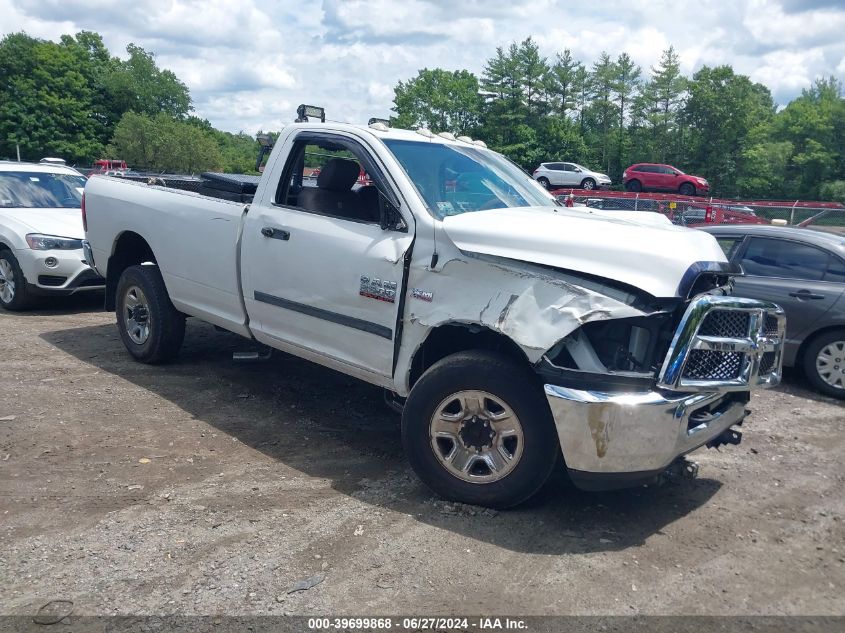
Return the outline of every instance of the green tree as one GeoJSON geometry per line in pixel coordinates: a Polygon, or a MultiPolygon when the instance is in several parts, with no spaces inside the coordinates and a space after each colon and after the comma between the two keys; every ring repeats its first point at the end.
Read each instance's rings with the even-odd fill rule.
{"type": "Polygon", "coordinates": [[[393,111],[397,113],[395,124],[399,127],[405,128],[426,127],[435,132],[447,131],[459,134],[472,134],[478,127],[482,103],[477,77],[465,70],[451,71],[440,69],[422,69],[416,77],[405,82],[400,81],[395,88],[394,104],[393,111]]]}
{"type": "Polygon", "coordinates": [[[76,57],[68,48],[52,42],[41,41],[21,33],[7,35],[0,43],[0,153],[15,156],[15,145],[19,144],[23,159],[35,160],[48,154],[60,156],[73,163],[86,161],[101,150],[100,131],[96,117],[95,95],[78,65],[76,57]]]}
{"type": "Polygon", "coordinates": [[[135,168],[166,172],[195,173],[220,169],[224,163],[218,143],[210,131],[205,130],[195,122],[181,121],[163,113],[153,116],[131,112],[127,112],[116,127],[109,151],[111,155],[120,156],[135,168]]]}
{"type": "Polygon", "coordinates": [[[709,178],[715,195],[733,194],[736,190],[737,179],[743,168],[743,153],[748,147],[749,134],[756,126],[768,124],[774,114],[774,104],[769,90],[763,85],[751,82],[748,77],[736,74],[729,66],[709,67],[705,66],[697,72],[689,83],[689,97],[686,103],[684,116],[690,127],[690,169],[709,178]]]}
{"type": "Polygon", "coordinates": [[[773,138],[792,143],[793,153],[790,159],[787,177],[791,190],[791,195],[807,197],[819,196],[821,183],[826,181],[845,178],[845,101],[842,97],[840,83],[834,78],[816,80],[810,89],[804,90],[801,96],[794,100],[775,117],[772,127],[773,138]]]}
{"type": "Polygon", "coordinates": [[[154,56],[135,44],[129,44],[126,49],[129,57],[126,61],[122,61],[113,68],[106,79],[106,88],[110,94],[114,111],[122,114],[129,111],[153,115],[162,113],[179,118],[185,117],[192,108],[192,101],[187,87],[176,76],[172,71],[159,69],[155,62],[154,56]]]}
{"type": "Polygon", "coordinates": [[[562,54],[558,53],[548,75],[547,88],[553,110],[563,116],[567,116],[568,112],[575,108],[578,97],[577,93],[578,85],[577,77],[579,70],[584,68],[580,62],[574,60],[569,49],[565,49],[562,54]]]}

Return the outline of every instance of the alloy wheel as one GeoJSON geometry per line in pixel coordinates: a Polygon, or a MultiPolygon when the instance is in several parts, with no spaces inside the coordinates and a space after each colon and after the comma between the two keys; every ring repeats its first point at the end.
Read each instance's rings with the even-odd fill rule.
{"type": "Polygon", "coordinates": [[[149,306],[147,298],[139,286],[131,286],[127,291],[125,295],[124,308],[125,328],[128,335],[135,344],[142,345],[148,340],[150,333],[149,306]]]}
{"type": "Polygon", "coordinates": [[[5,259],[0,259],[0,300],[7,304],[11,303],[13,301],[15,294],[14,272],[11,263],[5,259]]]}

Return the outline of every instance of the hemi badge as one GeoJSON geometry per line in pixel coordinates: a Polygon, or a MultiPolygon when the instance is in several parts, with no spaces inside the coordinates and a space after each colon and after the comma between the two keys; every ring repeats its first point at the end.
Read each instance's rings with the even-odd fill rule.
{"type": "Polygon", "coordinates": [[[432,302],[433,298],[433,294],[431,291],[427,291],[417,288],[412,288],[412,294],[413,298],[428,302],[432,302]]]}

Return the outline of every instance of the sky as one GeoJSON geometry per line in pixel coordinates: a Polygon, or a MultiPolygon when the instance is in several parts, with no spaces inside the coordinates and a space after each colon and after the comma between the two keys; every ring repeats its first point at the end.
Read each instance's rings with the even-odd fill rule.
{"type": "Polygon", "coordinates": [[[566,48],[589,66],[603,50],[614,56],[627,51],[646,75],[670,43],[680,55],[682,71],[689,76],[703,65],[731,64],[736,70],[769,87],[777,103],[784,105],[819,77],[833,75],[845,82],[845,0],[673,0],[605,0],[601,2],[567,2],[563,0],[313,0],[136,0],[99,2],[95,0],[0,0],[0,36],[21,30],[40,38],[56,40],[63,34],[86,30],[100,32],[112,53],[125,58],[125,47],[130,41],[155,54],[159,66],[171,69],[190,89],[196,113],[218,128],[233,132],[277,129],[294,118],[297,104],[308,103],[325,107],[329,119],[358,123],[390,116],[394,85],[415,76],[420,68],[467,69],[479,75],[497,47],[532,36],[549,60],[566,48]]]}

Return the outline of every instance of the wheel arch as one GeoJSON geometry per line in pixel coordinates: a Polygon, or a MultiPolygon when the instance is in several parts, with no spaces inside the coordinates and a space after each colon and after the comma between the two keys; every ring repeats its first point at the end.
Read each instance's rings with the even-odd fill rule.
{"type": "Polygon", "coordinates": [[[474,350],[484,350],[498,352],[529,368],[531,364],[522,348],[512,339],[506,335],[481,324],[460,322],[445,322],[431,329],[412,355],[408,384],[411,388],[424,372],[435,363],[445,357],[458,352],[474,350]]]}
{"type": "Polygon", "coordinates": [[[148,263],[157,264],[154,252],[146,239],[134,231],[123,231],[115,240],[111,255],[108,261],[106,279],[106,287],[105,308],[110,311],[115,309],[116,303],[116,293],[118,281],[124,270],[130,266],[148,263]]]}

